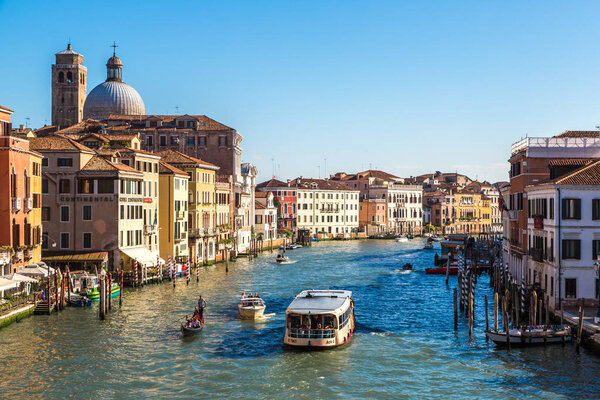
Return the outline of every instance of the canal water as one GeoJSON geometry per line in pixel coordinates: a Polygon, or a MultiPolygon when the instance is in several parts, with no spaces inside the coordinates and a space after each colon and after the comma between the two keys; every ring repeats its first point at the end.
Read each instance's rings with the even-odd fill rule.
{"type": "Polygon", "coordinates": [[[486,275],[477,284],[475,336],[469,341],[466,322],[461,320],[458,333],[453,332],[452,288],[456,286],[456,276],[446,287],[444,276],[425,276],[423,269],[432,264],[434,250],[422,250],[423,241],[416,239],[407,243],[388,241],[357,241],[324,243],[288,252],[297,263],[283,266],[272,263],[275,254],[265,254],[255,260],[237,260],[226,273],[224,264],[201,269],[200,284],[193,279],[189,286],[180,281],[174,290],[171,284],[155,285],[125,291],[123,308],[116,306],[104,322],[97,319],[97,309],[70,309],[48,316],[35,316],[0,330],[0,398],[20,399],[63,398],[133,399],[146,398],[282,399],[509,398],[600,398],[600,359],[584,350],[577,354],[573,346],[550,346],[546,348],[498,350],[484,340],[483,295],[491,296],[486,275]],[[287,352],[281,345],[286,307],[299,291],[313,288],[352,289],[356,307],[357,331],[350,344],[338,349],[315,352],[287,352]],[[242,291],[258,292],[266,301],[268,320],[258,323],[243,322],[236,318],[237,302],[242,291]],[[192,310],[200,293],[208,300],[205,330],[195,338],[181,338],[179,331],[180,319],[192,310]],[[405,262],[411,262],[416,270],[406,275],[399,272],[405,262]]]}

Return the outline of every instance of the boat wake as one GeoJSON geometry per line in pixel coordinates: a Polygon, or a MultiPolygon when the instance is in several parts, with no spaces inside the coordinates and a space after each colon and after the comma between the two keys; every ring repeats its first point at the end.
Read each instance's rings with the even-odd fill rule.
{"type": "Polygon", "coordinates": [[[298,262],[300,260],[289,260],[291,261],[281,262],[272,262],[272,264],[281,265],[293,264],[298,262]]]}
{"type": "Polygon", "coordinates": [[[391,273],[396,274],[409,274],[413,271],[411,270],[396,269],[396,270],[391,271],[391,273]]]}

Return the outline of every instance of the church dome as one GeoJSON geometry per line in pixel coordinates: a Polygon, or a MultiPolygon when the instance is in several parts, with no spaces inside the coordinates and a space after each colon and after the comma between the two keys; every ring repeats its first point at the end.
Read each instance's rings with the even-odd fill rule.
{"type": "Polygon", "coordinates": [[[145,115],[145,105],[140,95],[134,88],[122,81],[122,72],[123,64],[119,58],[114,54],[108,61],[106,65],[107,69],[107,78],[105,82],[95,87],[87,96],[84,104],[83,115],[84,119],[90,118],[100,120],[108,118],[111,114],[132,115],[145,115]]]}
{"type": "Polygon", "coordinates": [[[139,93],[131,86],[121,81],[112,80],[108,80],[93,89],[86,98],[83,113],[83,118],[86,119],[90,118],[100,120],[105,119],[112,114],[137,115],[145,115],[145,105],[139,93]]]}

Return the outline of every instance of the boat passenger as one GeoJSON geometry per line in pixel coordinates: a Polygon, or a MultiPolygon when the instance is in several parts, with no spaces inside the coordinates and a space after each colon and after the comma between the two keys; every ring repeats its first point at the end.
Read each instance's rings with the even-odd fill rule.
{"type": "Polygon", "coordinates": [[[241,300],[244,300],[246,297],[245,291],[244,293],[243,291],[241,298],[241,300]]]}
{"type": "Polygon", "coordinates": [[[254,296],[254,298],[259,298],[258,293],[255,293],[254,296]]]}

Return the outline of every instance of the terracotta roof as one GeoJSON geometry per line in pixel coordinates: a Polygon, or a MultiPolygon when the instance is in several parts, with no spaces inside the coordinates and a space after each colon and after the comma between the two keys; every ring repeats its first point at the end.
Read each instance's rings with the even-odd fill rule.
{"type": "Polygon", "coordinates": [[[67,137],[60,135],[54,134],[50,136],[29,138],[31,150],[36,150],[41,151],[45,150],[49,151],[54,150],[73,150],[84,151],[93,153],[95,151],[81,144],[74,140],[67,137]]]}
{"type": "Polygon", "coordinates": [[[568,174],[558,178],[548,181],[551,183],[565,185],[600,185],[600,160],[591,163],[568,174]]]}
{"type": "Polygon", "coordinates": [[[582,166],[587,164],[593,160],[594,159],[586,158],[558,158],[556,159],[550,159],[549,162],[549,166],[578,166],[576,165],[582,166]]]}
{"type": "Polygon", "coordinates": [[[316,185],[316,189],[321,190],[329,190],[352,191],[358,191],[358,189],[354,189],[336,181],[322,179],[300,178],[296,178],[290,182],[292,186],[300,188],[312,188],[312,186],[316,185]]]}
{"type": "Polygon", "coordinates": [[[256,192],[255,193],[255,198],[268,198],[268,195],[273,192],[267,191],[258,191],[256,192]]]}
{"type": "Polygon", "coordinates": [[[189,176],[186,172],[179,169],[174,166],[167,163],[163,161],[159,161],[159,174],[177,175],[181,175],[186,177],[190,177],[189,176]]]}
{"type": "Polygon", "coordinates": [[[105,136],[109,141],[130,141],[134,139],[135,138],[139,137],[137,133],[125,134],[114,134],[110,133],[105,136]]]}
{"type": "Polygon", "coordinates": [[[267,207],[260,203],[261,202],[255,201],[255,208],[260,209],[266,209],[267,207]]]}
{"type": "Polygon", "coordinates": [[[110,148],[105,148],[103,147],[95,150],[97,154],[105,156],[115,156],[119,154],[121,150],[122,149],[110,148]]]}
{"type": "Polygon", "coordinates": [[[378,170],[366,170],[368,171],[358,172],[356,175],[362,178],[363,177],[371,177],[383,179],[388,180],[398,179],[400,178],[396,176],[386,172],[378,170]]]}
{"type": "Polygon", "coordinates": [[[49,126],[44,126],[35,130],[34,129],[34,133],[37,135],[35,136],[44,136],[53,133],[57,131],[57,127],[52,125],[47,125],[49,126]]]}
{"type": "Polygon", "coordinates": [[[127,153],[130,152],[138,154],[150,155],[160,157],[160,155],[156,153],[146,151],[138,149],[128,148],[130,147],[115,146],[111,146],[112,149],[115,149],[123,153],[127,153]]]}
{"type": "Polygon", "coordinates": [[[74,140],[81,141],[89,137],[92,137],[100,140],[104,142],[109,142],[109,139],[105,136],[97,133],[91,132],[81,135],[77,135],[71,134],[67,136],[70,137],[74,139],[74,140]],[[79,136],[77,138],[73,137],[75,136],[79,136]]]}
{"type": "Polygon", "coordinates": [[[273,179],[260,183],[256,186],[256,188],[260,188],[277,187],[286,187],[289,185],[288,184],[281,181],[273,178],[273,179]]]}
{"type": "Polygon", "coordinates": [[[597,131],[566,131],[558,135],[554,136],[554,138],[600,138],[600,131],[596,130],[597,131]]]}
{"type": "Polygon", "coordinates": [[[168,163],[176,165],[180,164],[197,164],[208,167],[215,168],[220,168],[215,165],[190,156],[174,150],[167,150],[162,152],[156,153],[156,155],[161,156],[162,160],[168,163]]]}
{"type": "Polygon", "coordinates": [[[127,122],[140,121],[144,121],[151,118],[158,119],[165,123],[173,122],[177,119],[191,117],[199,122],[197,130],[230,130],[233,129],[204,115],[141,115],[128,115],[112,114],[106,120],[110,120],[127,122]]]}
{"type": "Polygon", "coordinates": [[[3,106],[0,105],[0,109],[8,112],[12,112],[11,113],[15,111],[7,107],[3,106]]]}
{"type": "Polygon", "coordinates": [[[100,130],[104,124],[99,121],[92,119],[86,119],[78,123],[69,127],[60,130],[56,133],[79,133],[96,132],[100,130]]]}
{"type": "Polygon", "coordinates": [[[111,162],[99,156],[93,156],[80,171],[114,171],[131,172],[136,173],[141,175],[141,172],[134,169],[124,164],[111,162]]]}

